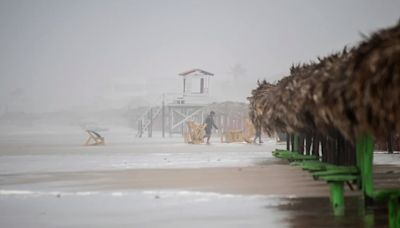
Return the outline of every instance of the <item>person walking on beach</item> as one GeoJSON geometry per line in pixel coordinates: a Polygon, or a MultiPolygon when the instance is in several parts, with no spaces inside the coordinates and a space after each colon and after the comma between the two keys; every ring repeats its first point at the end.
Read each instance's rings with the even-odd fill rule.
{"type": "Polygon", "coordinates": [[[259,140],[259,144],[263,143],[262,139],[261,138],[262,131],[261,130],[261,126],[257,126],[255,127],[256,131],[254,141],[255,144],[258,137],[259,140]]]}
{"type": "Polygon", "coordinates": [[[215,124],[214,120],[215,112],[213,111],[211,111],[209,115],[206,118],[205,123],[206,125],[205,130],[205,134],[204,138],[207,138],[207,144],[211,144],[210,143],[209,139],[210,140],[212,128],[218,129],[218,128],[215,124]]]}

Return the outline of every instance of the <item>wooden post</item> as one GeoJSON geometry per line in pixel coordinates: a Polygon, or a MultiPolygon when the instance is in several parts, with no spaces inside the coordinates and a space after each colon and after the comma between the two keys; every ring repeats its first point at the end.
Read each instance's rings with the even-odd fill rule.
{"type": "Polygon", "coordinates": [[[299,140],[298,138],[299,141],[298,146],[299,146],[298,151],[300,154],[304,154],[304,136],[303,134],[299,134],[298,136],[299,140]]]}
{"type": "Polygon", "coordinates": [[[336,153],[335,148],[335,139],[330,136],[328,136],[326,140],[326,144],[327,148],[326,152],[327,154],[327,162],[333,164],[337,165],[336,153]]]}
{"type": "Polygon", "coordinates": [[[318,133],[314,133],[313,135],[312,144],[312,155],[319,157],[320,156],[319,152],[320,142],[319,135],[318,133]]]}
{"type": "Polygon", "coordinates": [[[153,121],[153,110],[151,107],[149,113],[149,118],[150,122],[147,131],[148,129],[148,137],[152,137],[152,133],[153,121]]]}
{"type": "Polygon", "coordinates": [[[298,133],[295,133],[294,136],[294,141],[293,148],[294,146],[293,151],[296,152],[300,152],[299,147],[300,147],[299,144],[300,146],[299,141],[300,139],[298,138],[300,138],[298,133]]]}
{"type": "MultiPolygon", "coordinates": [[[[181,113],[182,113],[186,116],[182,118],[185,118],[187,115],[187,109],[186,109],[182,107],[181,109],[181,113]]],[[[184,125],[182,122],[181,127],[181,134],[183,137],[184,131],[184,125]]]]}
{"type": "Polygon", "coordinates": [[[346,154],[350,155],[349,156],[349,165],[356,166],[357,164],[356,165],[357,160],[356,155],[356,150],[353,144],[348,141],[346,141],[346,154]]]}
{"type": "Polygon", "coordinates": [[[294,141],[295,138],[293,133],[290,134],[291,147],[291,151],[294,152],[295,150],[294,151],[295,145],[295,141],[294,143],[295,139],[294,141]]]}
{"type": "Polygon", "coordinates": [[[337,146],[338,162],[339,165],[347,165],[349,163],[348,160],[347,155],[345,149],[346,142],[343,136],[339,133],[338,132],[337,146]]]}
{"type": "Polygon", "coordinates": [[[143,131],[143,122],[141,118],[138,122],[138,137],[142,137],[143,131]]]}
{"type": "Polygon", "coordinates": [[[168,124],[169,131],[169,135],[171,138],[172,134],[173,115],[172,108],[170,106],[168,107],[169,117],[168,115],[169,119],[168,124]]]}
{"type": "Polygon", "coordinates": [[[162,111],[161,109],[162,113],[162,137],[165,138],[165,94],[163,94],[162,103],[162,111]]]}
{"type": "Polygon", "coordinates": [[[327,149],[326,140],[326,136],[322,136],[320,137],[321,147],[321,152],[322,160],[323,162],[327,162],[327,149]]]}
{"type": "Polygon", "coordinates": [[[288,133],[286,133],[286,150],[289,151],[290,149],[290,134],[288,133]]]}
{"type": "Polygon", "coordinates": [[[387,149],[389,154],[393,154],[393,136],[392,138],[393,134],[391,133],[390,132],[387,138],[387,149]]]}

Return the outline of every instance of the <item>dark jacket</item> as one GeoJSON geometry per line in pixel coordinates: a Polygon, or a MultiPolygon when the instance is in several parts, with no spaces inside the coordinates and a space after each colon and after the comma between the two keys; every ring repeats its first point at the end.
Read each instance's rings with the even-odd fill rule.
{"type": "Polygon", "coordinates": [[[205,121],[206,126],[205,129],[207,131],[211,131],[213,126],[215,128],[218,129],[218,128],[215,124],[213,117],[214,116],[208,115],[205,121]]]}

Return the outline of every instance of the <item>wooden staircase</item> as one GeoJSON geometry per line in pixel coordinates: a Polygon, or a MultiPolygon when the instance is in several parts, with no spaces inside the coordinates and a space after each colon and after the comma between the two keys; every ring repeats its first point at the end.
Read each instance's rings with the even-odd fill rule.
{"type": "Polygon", "coordinates": [[[147,132],[149,137],[153,136],[152,135],[152,126],[157,117],[159,116],[163,109],[164,103],[164,96],[161,96],[137,119],[137,130],[136,137],[142,137],[145,132],[147,132]]]}

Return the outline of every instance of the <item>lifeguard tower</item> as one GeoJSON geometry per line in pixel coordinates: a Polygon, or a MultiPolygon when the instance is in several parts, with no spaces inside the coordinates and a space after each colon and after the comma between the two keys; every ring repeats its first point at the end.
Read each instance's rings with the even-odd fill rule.
{"type": "Polygon", "coordinates": [[[191,69],[193,70],[186,71],[179,74],[182,78],[183,86],[182,96],[176,98],[175,102],[168,103],[169,117],[168,126],[170,135],[177,133],[183,134],[184,124],[187,120],[190,120],[202,123],[204,118],[204,109],[211,102],[209,92],[211,78],[215,74],[199,69],[191,69]]]}
{"type": "Polygon", "coordinates": [[[182,103],[189,103],[193,104],[198,103],[203,104],[208,102],[209,98],[209,93],[210,79],[214,74],[208,72],[200,69],[195,69],[180,73],[179,75],[182,76],[183,82],[183,96],[180,98],[182,103]]]}
{"type": "Polygon", "coordinates": [[[185,125],[185,122],[189,120],[202,123],[204,119],[206,108],[211,102],[211,99],[209,95],[211,78],[215,74],[199,69],[192,69],[179,74],[182,78],[182,92],[178,94],[164,94],[161,101],[158,105],[152,106],[146,111],[138,121],[138,131],[137,136],[141,137],[145,130],[148,132],[148,136],[151,137],[152,133],[153,124],[157,117],[161,116],[162,137],[165,137],[165,125],[167,124],[169,135],[178,134],[183,134],[185,125]]]}

